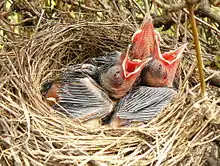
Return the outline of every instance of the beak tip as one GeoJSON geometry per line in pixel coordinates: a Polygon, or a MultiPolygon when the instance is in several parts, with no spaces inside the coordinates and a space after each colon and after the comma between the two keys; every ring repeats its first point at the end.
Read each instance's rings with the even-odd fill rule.
{"type": "Polygon", "coordinates": [[[188,43],[185,43],[177,49],[182,50],[179,52],[183,52],[186,48],[188,43]]]}

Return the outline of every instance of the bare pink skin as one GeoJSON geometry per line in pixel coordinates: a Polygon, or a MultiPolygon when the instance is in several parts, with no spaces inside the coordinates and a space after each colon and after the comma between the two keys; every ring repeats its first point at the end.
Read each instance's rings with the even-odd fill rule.
{"type": "Polygon", "coordinates": [[[143,60],[148,57],[153,56],[154,52],[155,52],[156,40],[158,40],[160,39],[160,35],[154,29],[154,28],[151,16],[150,15],[146,15],[144,19],[140,28],[136,31],[132,37],[132,45],[131,58],[143,60]]]}
{"type": "MultiPolygon", "coordinates": [[[[141,73],[142,84],[149,86],[156,87],[172,87],[174,78],[176,73],[176,71],[181,60],[182,54],[187,44],[185,44],[173,51],[167,52],[161,54],[159,46],[160,39],[160,35],[154,31],[154,28],[152,22],[152,18],[149,16],[144,19],[144,20],[140,29],[133,35],[132,39],[131,58],[135,58],[144,61],[145,58],[149,57],[153,57],[153,59],[149,62],[147,62],[145,67],[141,73]]],[[[126,123],[128,121],[124,119],[119,118],[117,115],[111,119],[111,127],[116,128],[126,123]]]]}
{"type": "Polygon", "coordinates": [[[131,46],[132,47],[127,49],[127,53],[123,52],[116,62],[115,66],[111,67],[106,73],[102,74],[101,79],[101,85],[108,91],[110,96],[117,99],[125,95],[127,92],[132,86],[141,72],[144,67],[144,65],[147,65],[149,61],[149,57],[153,57],[152,56],[157,48],[156,47],[156,40],[160,40],[160,37],[159,33],[155,32],[154,29],[151,16],[147,14],[143,21],[141,27],[136,31],[132,37],[131,46]]]}
{"type": "Polygon", "coordinates": [[[137,78],[140,74],[145,65],[152,59],[150,58],[146,59],[148,60],[140,61],[133,61],[130,59],[129,58],[129,51],[130,47],[128,47],[128,50],[121,55],[121,63],[115,65],[108,69],[109,70],[105,73],[101,74],[101,79],[100,77],[102,87],[108,91],[109,95],[110,96],[116,99],[118,99],[124,96],[132,87],[137,78]]]}
{"type": "Polygon", "coordinates": [[[173,51],[162,53],[161,55],[159,47],[158,45],[158,49],[154,56],[154,58],[149,64],[143,71],[142,76],[142,84],[145,84],[149,86],[160,87],[172,87],[174,79],[177,69],[182,57],[182,54],[187,44],[185,44],[173,51]]]}
{"type": "Polygon", "coordinates": [[[185,48],[186,48],[186,44],[185,44],[173,51],[167,52],[161,54],[159,46],[161,38],[159,33],[154,30],[154,25],[153,27],[152,19],[150,15],[146,15],[146,16],[143,21],[141,27],[136,31],[132,37],[132,49],[130,54],[131,58],[135,58],[138,59],[143,60],[148,57],[153,57],[153,60],[149,63],[147,65],[143,70],[141,77],[142,77],[142,83],[149,86],[159,87],[166,86],[171,87],[175,76],[176,71],[181,60],[182,54],[185,48]]]}
{"type": "Polygon", "coordinates": [[[142,82],[143,85],[145,85],[153,87],[163,87],[168,85],[167,73],[168,73],[167,69],[166,69],[161,61],[154,59],[148,64],[148,66],[144,68],[141,74],[142,82]]]}

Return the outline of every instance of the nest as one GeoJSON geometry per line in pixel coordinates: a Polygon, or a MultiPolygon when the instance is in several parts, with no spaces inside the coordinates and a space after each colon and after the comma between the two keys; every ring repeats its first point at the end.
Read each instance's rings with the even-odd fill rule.
{"type": "MultiPolygon", "coordinates": [[[[144,124],[142,123],[131,126],[114,129],[108,126],[103,126],[98,129],[89,129],[85,126],[76,124],[71,118],[53,109],[47,105],[41,92],[41,86],[46,81],[55,80],[66,66],[76,63],[82,63],[94,56],[101,56],[105,51],[122,50],[128,45],[131,36],[135,30],[135,26],[130,22],[112,22],[102,21],[100,22],[88,22],[69,24],[56,23],[52,25],[42,25],[38,30],[31,38],[19,39],[12,43],[8,43],[2,50],[0,60],[0,119],[1,137],[0,135],[1,155],[0,160],[3,165],[107,165],[194,165],[201,164],[218,165],[220,156],[219,148],[220,126],[219,90],[212,86],[207,86],[207,95],[203,98],[198,98],[199,86],[195,66],[195,55],[192,55],[193,51],[193,44],[188,44],[188,49],[184,54],[184,59],[179,68],[180,82],[180,89],[177,98],[164,110],[156,117],[149,122],[144,124]]],[[[171,48],[167,46],[172,42],[171,37],[162,35],[163,40],[162,47],[165,51],[171,48]]]]}

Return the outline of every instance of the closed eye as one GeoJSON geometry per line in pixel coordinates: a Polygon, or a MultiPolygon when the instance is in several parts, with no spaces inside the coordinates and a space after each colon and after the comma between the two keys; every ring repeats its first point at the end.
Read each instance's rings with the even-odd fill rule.
{"type": "Polygon", "coordinates": [[[119,78],[120,76],[120,71],[117,71],[114,75],[115,78],[119,78]]]}

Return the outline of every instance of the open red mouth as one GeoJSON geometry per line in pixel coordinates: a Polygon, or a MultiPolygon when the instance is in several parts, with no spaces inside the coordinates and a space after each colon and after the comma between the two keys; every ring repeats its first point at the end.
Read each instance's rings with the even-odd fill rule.
{"type": "MultiPolygon", "coordinates": [[[[151,16],[147,14],[144,18],[142,24],[138,30],[133,34],[131,41],[135,43],[138,42],[140,42],[140,46],[139,47],[143,46],[144,47],[146,43],[145,43],[147,39],[153,39],[152,38],[153,33],[154,35],[154,30],[153,21],[151,16]],[[142,44],[144,45],[141,45],[142,44]]],[[[149,44],[149,40],[147,41],[149,44]]]]}
{"type": "Polygon", "coordinates": [[[167,63],[169,65],[170,65],[179,60],[182,56],[182,54],[187,45],[187,43],[185,43],[185,44],[181,46],[175,50],[174,51],[166,52],[161,55],[162,54],[159,54],[159,58],[163,61],[167,63]]]}
{"type": "Polygon", "coordinates": [[[132,51],[131,55],[132,57],[137,58],[142,60],[150,56],[152,56],[152,54],[154,50],[155,42],[156,38],[160,38],[154,29],[152,18],[151,16],[147,14],[143,20],[142,24],[138,30],[134,33],[131,40],[132,46],[133,47],[131,53],[132,51]]]}
{"type": "Polygon", "coordinates": [[[130,59],[129,56],[129,52],[131,45],[129,45],[126,53],[125,58],[123,61],[122,66],[125,79],[126,78],[130,77],[130,76],[138,73],[142,70],[146,63],[147,63],[153,58],[148,58],[144,60],[136,59],[130,59]]]}

